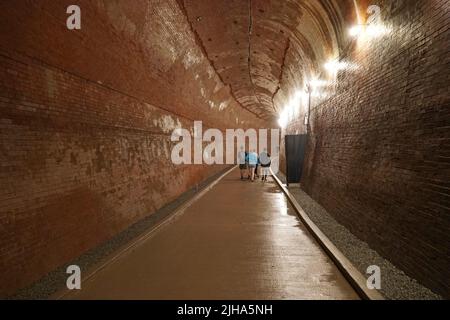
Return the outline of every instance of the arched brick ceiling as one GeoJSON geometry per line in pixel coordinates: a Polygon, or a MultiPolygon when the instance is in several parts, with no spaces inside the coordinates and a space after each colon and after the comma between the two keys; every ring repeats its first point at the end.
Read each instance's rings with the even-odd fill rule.
{"type": "Polygon", "coordinates": [[[224,83],[230,86],[231,91],[241,106],[262,118],[269,119],[274,117],[297,88],[302,88],[304,79],[319,73],[323,62],[339,55],[339,48],[343,48],[344,22],[353,7],[353,0],[178,0],[185,12],[201,46],[224,83]]]}

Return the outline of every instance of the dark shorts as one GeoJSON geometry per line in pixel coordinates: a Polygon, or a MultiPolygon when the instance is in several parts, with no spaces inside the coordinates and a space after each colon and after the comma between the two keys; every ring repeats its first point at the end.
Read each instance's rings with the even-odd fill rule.
{"type": "Polygon", "coordinates": [[[248,168],[247,164],[240,164],[239,167],[240,170],[246,170],[248,168]]]}

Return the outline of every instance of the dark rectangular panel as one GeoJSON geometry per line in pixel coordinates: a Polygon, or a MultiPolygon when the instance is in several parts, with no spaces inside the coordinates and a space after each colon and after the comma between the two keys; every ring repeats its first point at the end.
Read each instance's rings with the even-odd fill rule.
{"type": "Polygon", "coordinates": [[[300,183],[301,178],[303,169],[303,164],[305,156],[306,145],[307,141],[307,135],[285,135],[285,145],[286,167],[286,173],[287,183],[300,183]]]}

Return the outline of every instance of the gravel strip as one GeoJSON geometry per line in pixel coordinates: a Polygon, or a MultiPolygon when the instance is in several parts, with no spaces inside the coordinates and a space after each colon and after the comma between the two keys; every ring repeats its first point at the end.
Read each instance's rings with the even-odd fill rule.
{"type": "MultiPolygon", "coordinates": [[[[317,226],[333,243],[354,265],[364,276],[368,266],[373,265],[380,267],[381,271],[382,289],[380,290],[387,299],[400,300],[439,300],[444,298],[421,285],[415,280],[411,278],[387,260],[380,256],[377,252],[370,248],[368,244],[360,240],[355,236],[346,228],[340,224],[319,204],[314,200],[299,187],[290,187],[289,190],[310,218],[317,226]]],[[[285,181],[284,177],[280,176],[281,181],[285,181]]]]}

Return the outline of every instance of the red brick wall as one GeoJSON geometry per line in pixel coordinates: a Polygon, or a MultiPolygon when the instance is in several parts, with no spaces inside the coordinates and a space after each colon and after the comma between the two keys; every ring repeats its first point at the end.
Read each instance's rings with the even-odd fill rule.
{"type": "MultiPolygon", "coordinates": [[[[359,66],[358,70],[342,72],[339,77],[336,92],[322,102],[313,103],[311,118],[311,130],[302,184],[307,193],[320,203],[341,223],[385,257],[421,283],[446,297],[450,297],[450,159],[449,40],[450,3],[445,0],[421,1],[371,1],[381,6],[383,19],[393,28],[393,33],[388,37],[357,45],[350,50],[346,58],[359,66]]],[[[302,122],[288,126],[287,132],[305,132],[302,122]]]]}
{"type": "Polygon", "coordinates": [[[174,167],[170,161],[170,135],[176,123],[189,128],[194,120],[203,120],[205,127],[225,128],[242,127],[264,127],[265,123],[241,108],[231,96],[228,88],[223,85],[198,46],[187,21],[176,1],[158,1],[136,0],[130,2],[77,0],[82,12],[82,30],[70,31],[66,28],[66,7],[74,1],[35,1],[1,1],[0,6],[0,185],[0,296],[10,294],[114,235],[138,220],[150,214],[202,180],[221,170],[221,166],[202,166],[174,167]]]}

